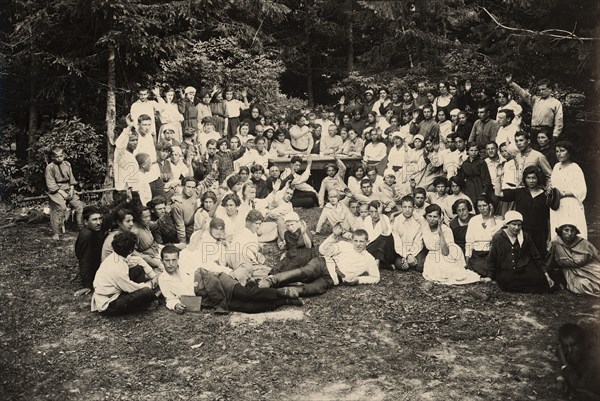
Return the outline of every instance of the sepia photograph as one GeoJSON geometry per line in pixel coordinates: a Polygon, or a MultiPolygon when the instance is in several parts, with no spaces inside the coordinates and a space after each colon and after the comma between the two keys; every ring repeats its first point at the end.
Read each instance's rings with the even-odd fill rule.
{"type": "Polygon", "coordinates": [[[589,0],[3,0],[0,5],[0,397],[1,401],[145,401],[600,401],[600,190],[600,70],[600,1],[589,0]]]}

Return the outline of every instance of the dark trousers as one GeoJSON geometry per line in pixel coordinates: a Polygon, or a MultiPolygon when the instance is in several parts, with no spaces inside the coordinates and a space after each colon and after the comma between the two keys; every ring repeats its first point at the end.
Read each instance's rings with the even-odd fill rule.
{"type": "Polygon", "coordinates": [[[334,283],[323,257],[318,257],[310,260],[306,266],[296,269],[278,274],[274,276],[278,287],[281,287],[291,283],[298,282],[304,283],[300,293],[303,296],[311,296],[324,294],[329,289],[333,287],[334,283]]]}
{"type": "Polygon", "coordinates": [[[385,236],[381,235],[375,239],[367,245],[366,249],[374,258],[380,262],[379,267],[382,268],[388,268],[395,263],[395,255],[394,240],[392,235],[385,236]]]}
{"type": "MultiPolygon", "coordinates": [[[[415,270],[422,273],[423,272],[424,264],[428,251],[424,246],[423,248],[415,257],[417,263],[414,267],[415,270]]],[[[395,265],[396,269],[401,269],[402,263],[404,261],[404,257],[396,253],[396,261],[395,265]]]]}
{"type": "Polygon", "coordinates": [[[483,277],[493,277],[493,272],[488,267],[487,260],[489,251],[477,251],[473,250],[467,268],[477,273],[483,277]]]}
{"type": "Polygon", "coordinates": [[[233,289],[232,294],[232,298],[229,304],[229,310],[234,311],[248,313],[257,313],[274,310],[286,304],[286,299],[281,298],[277,290],[272,288],[245,287],[240,284],[236,284],[233,289]]]}
{"type": "Polygon", "coordinates": [[[318,205],[318,199],[317,194],[311,191],[304,191],[295,189],[291,200],[293,207],[312,208],[318,205]]]}
{"type": "Polygon", "coordinates": [[[136,266],[134,267],[129,269],[129,278],[134,282],[139,283],[143,283],[148,280],[146,280],[146,274],[144,270],[141,266],[136,266]]]}
{"type": "MultiPolygon", "coordinates": [[[[240,119],[237,117],[232,117],[228,119],[228,125],[227,136],[228,138],[232,138],[234,136],[238,134],[237,130],[240,124],[240,119]]],[[[243,143],[242,146],[244,145],[243,143]]]]}
{"type": "Polygon", "coordinates": [[[117,299],[109,303],[108,308],[101,313],[107,316],[115,316],[129,314],[141,310],[152,302],[157,299],[153,290],[149,288],[143,288],[131,293],[121,293],[117,299]]]}

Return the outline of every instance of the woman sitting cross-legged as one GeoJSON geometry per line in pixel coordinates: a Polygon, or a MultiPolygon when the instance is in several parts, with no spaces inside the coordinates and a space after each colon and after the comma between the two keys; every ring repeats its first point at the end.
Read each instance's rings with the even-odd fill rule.
{"type": "Polygon", "coordinates": [[[543,261],[530,236],[522,231],[523,217],[518,211],[508,211],[505,215],[505,221],[506,227],[497,232],[492,239],[488,259],[488,270],[492,272],[493,276],[501,289],[508,292],[535,293],[547,293],[556,289],[556,285],[544,268],[543,261]]]}
{"type": "Polygon", "coordinates": [[[600,255],[597,249],[587,240],[581,236],[577,227],[571,223],[566,223],[559,226],[556,230],[557,235],[551,242],[548,261],[546,266],[549,271],[556,266],[561,269],[565,279],[567,288],[572,292],[578,294],[585,294],[600,297],[600,255]]]}

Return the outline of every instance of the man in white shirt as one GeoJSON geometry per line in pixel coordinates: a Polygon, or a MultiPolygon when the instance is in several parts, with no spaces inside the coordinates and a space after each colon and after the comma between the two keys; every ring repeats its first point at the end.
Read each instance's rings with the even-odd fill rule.
{"type": "Polygon", "coordinates": [[[139,133],[138,140],[138,144],[136,150],[137,153],[147,153],[150,157],[151,162],[153,163],[157,160],[156,153],[155,142],[152,133],[152,121],[151,117],[145,114],[143,114],[137,118],[138,124],[137,132],[139,133]]]}
{"type": "Polygon", "coordinates": [[[521,114],[523,109],[515,100],[510,98],[509,92],[504,90],[497,91],[497,96],[496,98],[499,105],[499,110],[506,109],[513,111],[514,116],[512,123],[519,131],[522,120],[521,114]]]}
{"type": "Polygon", "coordinates": [[[248,212],[245,221],[245,226],[231,241],[229,245],[230,252],[228,252],[228,264],[235,270],[242,269],[248,272],[253,279],[266,277],[272,268],[265,265],[265,258],[261,251],[261,247],[257,233],[261,226],[264,220],[263,214],[257,210],[253,209],[248,212]]]}
{"type": "Polygon", "coordinates": [[[113,166],[115,189],[119,191],[127,190],[133,183],[139,182],[139,166],[135,157],[136,151],[138,144],[138,135],[136,129],[132,126],[127,126],[120,135],[115,142],[115,149],[113,166]]]}
{"type": "Polygon", "coordinates": [[[330,124],[327,129],[328,134],[321,137],[320,145],[320,149],[319,153],[322,155],[331,155],[336,153],[340,151],[342,147],[343,143],[342,137],[338,135],[338,129],[334,124],[330,124]]]}
{"type": "Polygon", "coordinates": [[[394,240],[394,244],[396,255],[396,259],[394,264],[397,269],[406,270],[410,268],[415,268],[419,271],[423,271],[424,257],[422,252],[423,248],[422,227],[420,222],[413,216],[414,208],[414,198],[408,195],[400,199],[401,213],[395,217],[392,226],[392,233],[394,240]]]}
{"type": "Polygon", "coordinates": [[[367,284],[376,284],[381,280],[376,260],[366,250],[368,242],[368,233],[360,228],[352,233],[352,243],[345,241],[342,237],[343,230],[341,224],[337,224],[333,230],[333,234],[324,241],[319,248],[321,256],[311,259],[306,266],[300,268],[270,276],[259,282],[259,287],[263,288],[276,287],[282,287],[293,282],[303,282],[302,286],[289,288],[290,292],[297,292],[299,296],[306,296],[319,295],[336,285],[344,284],[348,285],[367,284]]]}
{"type": "Polygon", "coordinates": [[[254,287],[246,287],[227,274],[211,272],[203,268],[191,270],[179,266],[179,249],[172,245],[167,245],[161,252],[161,257],[166,270],[159,278],[160,288],[166,300],[166,307],[181,315],[188,309],[181,301],[181,296],[202,296],[202,306],[216,309],[215,314],[223,314],[233,311],[252,313],[270,311],[284,305],[292,305],[299,306],[303,304],[296,294],[290,294],[284,289],[261,289],[254,287]]]}
{"type": "Polygon", "coordinates": [[[508,109],[500,109],[497,114],[497,121],[500,126],[497,136],[495,140],[499,147],[501,143],[506,143],[508,147],[508,151],[514,154],[518,153],[515,140],[515,135],[519,128],[512,123],[515,116],[513,111],[508,109]]]}
{"type": "MultiPolygon", "coordinates": [[[[158,303],[153,289],[157,284],[157,278],[141,283],[136,283],[129,278],[129,267],[127,259],[133,253],[138,240],[137,236],[130,232],[116,234],[111,245],[114,252],[104,259],[96,273],[93,284],[94,290],[91,302],[91,312],[97,311],[107,316],[113,316],[126,314],[145,309],[154,309],[158,303]]],[[[144,264],[143,260],[136,258],[135,263],[139,265],[144,264]]]]}
{"type": "Polygon", "coordinates": [[[152,92],[157,100],[158,101],[148,100],[149,92],[148,88],[141,88],[138,93],[138,100],[131,105],[130,114],[133,121],[138,121],[138,118],[142,115],[146,115],[150,117],[151,121],[149,127],[151,136],[153,137],[153,141],[156,142],[156,130],[155,113],[162,110],[165,103],[160,94],[160,90],[157,86],[152,92]]]}
{"type": "Polygon", "coordinates": [[[244,102],[233,98],[233,87],[227,87],[225,93],[225,104],[228,118],[227,121],[227,133],[228,139],[238,134],[238,129],[240,122],[239,118],[242,111],[249,108],[249,104],[247,98],[247,92],[244,88],[241,93],[244,102]]]}

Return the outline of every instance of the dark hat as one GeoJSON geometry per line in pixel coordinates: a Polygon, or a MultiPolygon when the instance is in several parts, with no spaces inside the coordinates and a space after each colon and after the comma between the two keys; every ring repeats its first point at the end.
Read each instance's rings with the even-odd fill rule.
{"type": "Polygon", "coordinates": [[[560,205],[560,195],[559,191],[555,188],[552,188],[549,194],[547,195],[546,200],[546,205],[551,208],[551,209],[557,211],[560,205]]]}

